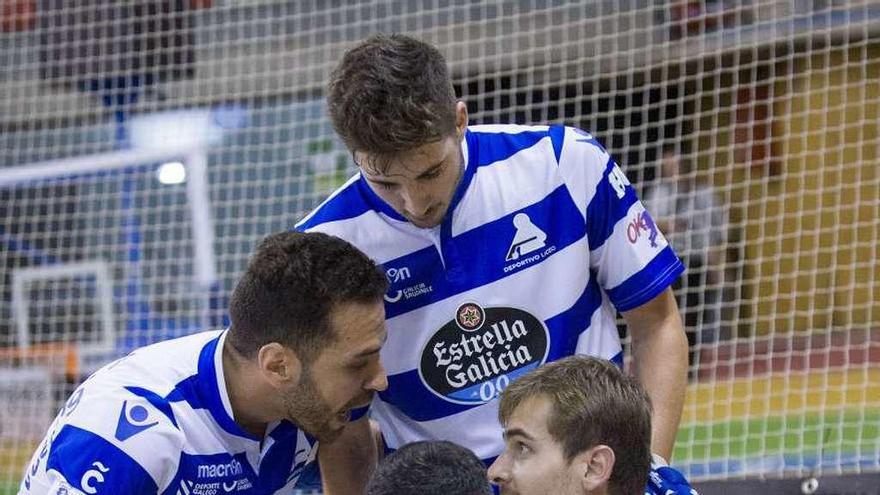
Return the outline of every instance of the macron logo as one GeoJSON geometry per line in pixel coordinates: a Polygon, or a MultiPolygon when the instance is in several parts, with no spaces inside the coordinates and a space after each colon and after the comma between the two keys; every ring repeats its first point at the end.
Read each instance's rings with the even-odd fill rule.
{"type": "Polygon", "coordinates": [[[217,464],[199,465],[197,471],[198,478],[219,478],[235,476],[239,476],[243,474],[243,468],[241,463],[237,459],[232,459],[230,462],[222,464],[217,464]]]}
{"type": "Polygon", "coordinates": [[[120,441],[124,441],[139,433],[148,429],[158,424],[158,421],[149,422],[149,412],[143,405],[135,405],[129,408],[125,400],[120,413],[115,434],[116,439],[120,441]]]}

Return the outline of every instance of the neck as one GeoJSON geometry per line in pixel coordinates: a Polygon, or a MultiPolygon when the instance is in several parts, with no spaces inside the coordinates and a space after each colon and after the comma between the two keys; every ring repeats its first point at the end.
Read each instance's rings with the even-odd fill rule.
{"type": "Polygon", "coordinates": [[[265,435],[268,423],[273,420],[271,412],[273,408],[268,399],[274,396],[262,386],[256,369],[252,362],[235,350],[228,340],[224,343],[222,362],[225,382],[235,422],[246,432],[261,438],[265,435]]]}

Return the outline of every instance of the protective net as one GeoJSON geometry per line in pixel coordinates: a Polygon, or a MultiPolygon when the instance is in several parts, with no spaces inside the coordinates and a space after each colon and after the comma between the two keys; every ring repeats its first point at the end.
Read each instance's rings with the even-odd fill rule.
{"type": "Polygon", "coordinates": [[[26,461],[70,387],[102,363],[136,346],[223,325],[226,298],[257,241],[265,234],[290,227],[355,170],[349,156],[332,133],[323,104],[325,80],[344,49],[372,33],[407,32],[438,45],[451,65],[458,94],[469,106],[471,123],[565,123],[591,131],[617,159],[690,271],[676,286],[691,345],[691,380],[673,463],[693,479],[733,479],[744,475],[787,476],[880,472],[880,221],[880,39],[880,2],[863,0],[549,1],[462,1],[82,0],[3,0],[0,9],[0,315],[0,493],[14,493],[26,461]]]}

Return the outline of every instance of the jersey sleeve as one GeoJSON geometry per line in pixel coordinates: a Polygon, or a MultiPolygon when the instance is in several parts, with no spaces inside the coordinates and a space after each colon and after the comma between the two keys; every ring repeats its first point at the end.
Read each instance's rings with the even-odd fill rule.
{"type": "Polygon", "coordinates": [[[179,461],[182,437],[170,408],[159,397],[137,388],[135,393],[124,388],[111,392],[102,389],[101,384],[87,381],[74,393],[61,410],[28,468],[21,485],[22,494],[64,493],[63,488],[69,493],[155,495],[173,478],[179,461]]]}
{"type": "Polygon", "coordinates": [[[652,218],[640,201],[626,176],[602,145],[592,135],[582,130],[568,127],[556,131],[556,141],[561,141],[558,158],[561,176],[585,220],[590,254],[590,269],[610,300],[619,311],[626,311],[641,306],[655,297],[672,284],[685,269],[652,218]]]}
{"type": "Polygon", "coordinates": [[[62,427],[52,444],[47,460],[46,468],[48,477],[55,483],[66,483],[78,490],[90,494],[103,493],[158,494],[158,486],[148,471],[126,452],[98,434],[68,424],[62,427]]]}

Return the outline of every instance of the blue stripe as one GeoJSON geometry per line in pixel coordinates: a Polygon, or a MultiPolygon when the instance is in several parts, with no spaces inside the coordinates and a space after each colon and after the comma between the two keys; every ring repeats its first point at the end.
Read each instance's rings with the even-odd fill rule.
{"type": "MultiPolygon", "coordinates": [[[[70,425],[65,425],[54,439],[47,459],[46,470],[54,470],[60,473],[69,484],[85,493],[122,493],[135,495],[144,494],[155,495],[158,491],[158,486],[147,471],[125,452],[95,433],[70,425]]],[[[155,455],[171,457],[170,453],[160,452],[155,455]]]]}
{"type": "MultiPolygon", "coordinates": [[[[475,406],[452,403],[437,396],[424,385],[416,369],[388,377],[389,385],[387,390],[378,394],[382,400],[391,404],[416,421],[428,421],[464,411],[475,406]]],[[[601,307],[602,301],[598,286],[592,280],[572,307],[548,319],[545,323],[548,329],[550,346],[547,361],[553,361],[562,357],[574,354],[579,337],[589,323],[593,313],[601,307]]]]}
{"type": "Polygon", "coordinates": [[[549,132],[545,130],[538,131],[527,130],[515,133],[468,131],[469,167],[476,168],[492,164],[509,158],[520,151],[530,148],[545,138],[549,136],[549,132]]]}
{"type": "Polygon", "coordinates": [[[392,405],[409,417],[417,421],[427,421],[447,416],[467,410],[475,406],[452,403],[442,399],[426,388],[419,375],[418,370],[413,369],[407,372],[388,376],[388,388],[379,394],[380,399],[392,405]]]}
{"type": "Polygon", "coordinates": [[[368,405],[366,406],[352,409],[350,413],[350,417],[349,421],[352,422],[357,421],[370,412],[370,406],[368,405]]]}
{"type": "Polygon", "coordinates": [[[230,434],[258,441],[262,439],[248,433],[241,429],[229,415],[224,407],[218,387],[219,385],[214,360],[220,337],[217,337],[206,344],[200,352],[198,364],[198,373],[187,378],[178,383],[166,399],[170,402],[184,400],[194,409],[207,409],[219,426],[230,434]]]}
{"type": "Polygon", "coordinates": [[[291,476],[298,471],[301,472],[305,464],[294,465],[295,455],[298,447],[297,440],[299,430],[291,423],[284,421],[269,434],[276,441],[261,459],[259,466],[260,487],[264,489],[266,493],[273,493],[283,487],[291,476]]]}
{"type": "Polygon", "coordinates": [[[676,280],[684,271],[684,266],[669,246],[668,246],[659,253],[641,270],[617,286],[607,291],[609,298],[618,310],[622,312],[641,306],[656,297],[676,280]]]}
{"type": "Polygon", "coordinates": [[[551,338],[547,361],[554,361],[574,354],[577,347],[577,343],[580,336],[584,331],[590,331],[589,325],[593,314],[602,306],[602,298],[600,288],[592,275],[582,294],[572,307],[547,320],[546,324],[551,335],[556,337],[551,338]]]}
{"type": "Polygon", "coordinates": [[[386,303],[386,317],[390,318],[428,305],[463,292],[490,284],[519,271],[537,266],[553,257],[551,253],[537,261],[524,264],[505,272],[505,267],[514,263],[505,260],[511,243],[516,233],[512,218],[518,213],[526,213],[533,224],[546,233],[545,246],[525,256],[520,260],[540,255],[552,246],[556,253],[583,238],[586,233],[583,218],[573,202],[565,186],[560,186],[541,201],[447,240],[444,250],[445,271],[436,249],[432,247],[423,249],[384,264],[385,269],[393,267],[407,267],[412,275],[407,279],[391,285],[389,292],[392,296],[399,290],[416,286],[421,283],[431,287],[430,293],[407,299],[404,295],[397,303],[386,303]]]}
{"type": "Polygon", "coordinates": [[[274,489],[264,492],[262,484],[258,482],[258,478],[245,453],[239,453],[193,454],[181,451],[175,475],[165,490],[161,495],[194,495],[200,493],[227,493],[227,490],[220,490],[220,485],[235,483],[242,479],[248,480],[254,486],[256,493],[273,493],[274,489]],[[201,467],[224,465],[230,466],[234,459],[240,466],[240,470],[225,469],[219,472],[207,473],[199,473],[201,467]],[[216,490],[202,488],[202,490],[195,490],[193,481],[204,486],[216,485],[216,490]]]}
{"type": "Polygon", "coordinates": [[[560,125],[550,126],[549,133],[551,139],[557,164],[559,163],[561,155],[564,140],[565,132],[565,127],[560,125]]]}
{"type": "Polygon", "coordinates": [[[631,186],[627,186],[623,198],[617,198],[617,192],[608,180],[609,174],[616,165],[613,159],[609,159],[604,170],[602,179],[598,183],[596,191],[586,210],[586,221],[588,228],[589,247],[592,252],[603,245],[613,232],[616,224],[627,215],[631,207],[638,199],[634,190],[631,186]]]}
{"type": "Polygon", "coordinates": [[[312,215],[296,224],[295,230],[306,231],[324,223],[354,218],[372,210],[380,211],[397,220],[406,221],[403,217],[398,214],[375,194],[361,175],[358,180],[339,191],[333,199],[318,207],[312,215]]]}

